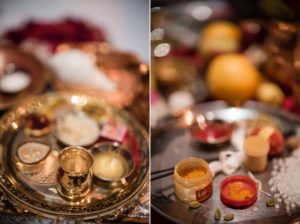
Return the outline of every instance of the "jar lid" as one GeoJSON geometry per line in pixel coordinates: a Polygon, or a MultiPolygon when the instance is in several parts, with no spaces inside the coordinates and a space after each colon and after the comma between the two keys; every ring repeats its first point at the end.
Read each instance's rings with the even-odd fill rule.
{"type": "Polygon", "coordinates": [[[264,156],[268,154],[269,150],[269,144],[268,140],[266,140],[259,136],[250,136],[246,138],[244,142],[244,149],[246,154],[250,156],[257,157],[264,156]]]}
{"type": "Polygon", "coordinates": [[[258,194],[258,188],[256,182],[251,179],[250,177],[246,176],[237,175],[235,176],[230,176],[224,179],[221,184],[220,187],[220,197],[222,202],[226,205],[232,207],[246,207],[250,206],[256,202],[258,194]]]}

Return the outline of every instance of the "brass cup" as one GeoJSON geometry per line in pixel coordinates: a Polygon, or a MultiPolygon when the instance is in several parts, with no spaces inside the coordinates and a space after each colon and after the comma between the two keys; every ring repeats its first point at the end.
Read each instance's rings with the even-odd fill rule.
{"type": "Polygon", "coordinates": [[[85,149],[81,147],[72,146],[66,148],[61,151],[58,157],[59,167],[57,171],[57,189],[60,195],[64,198],[71,201],[75,201],[81,199],[86,196],[89,192],[92,184],[92,172],[91,168],[93,163],[93,156],[85,149]]]}

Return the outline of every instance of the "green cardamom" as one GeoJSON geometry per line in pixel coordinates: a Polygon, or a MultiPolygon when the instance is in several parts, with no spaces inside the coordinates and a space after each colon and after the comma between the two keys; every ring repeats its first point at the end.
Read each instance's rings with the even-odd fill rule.
{"type": "Polygon", "coordinates": [[[196,201],[193,201],[189,202],[189,207],[194,209],[200,207],[201,206],[200,202],[196,201]]]}
{"type": "Polygon", "coordinates": [[[214,213],[214,219],[217,221],[219,221],[221,217],[221,213],[219,209],[220,208],[217,208],[214,213]]]}
{"type": "Polygon", "coordinates": [[[273,207],[277,204],[277,200],[273,199],[271,199],[267,201],[266,204],[267,207],[273,207]]]}
{"type": "Polygon", "coordinates": [[[226,221],[230,221],[234,219],[234,214],[230,213],[228,213],[224,215],[224,220],[226,221]]]}

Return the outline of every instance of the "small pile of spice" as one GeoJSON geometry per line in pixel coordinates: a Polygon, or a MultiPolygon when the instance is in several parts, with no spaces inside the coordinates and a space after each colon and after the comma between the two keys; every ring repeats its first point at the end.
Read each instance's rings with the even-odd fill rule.
{"type": "Polygon", "coordinates": [[[90,117],[84,113],[68,113],[64,115],[57,118],[56,123],[56,135],[60,141],[67,145],[86,146],[91,144],[97,140],[100,134],[100,129],[97,121],[90,117]]]}
{"type": "Polygon", "coordinates": [[[202,167],[195,167],[197,168],[188,169],[183,172],[182,177],[188,179],[200,178],[201,177],[205,175],[206,173],[206,169],[202,167]]]}
{"type": "Polygon", "coordinates": [[[222,182],[220,186],[220,195],[222,202],[226,205],[228,205],[234,207],[247,207],[252,205],[257,200],[257,196],[258,192],[257,185],[250,177],[246,176],[241,176],[237,175],[235,176],[230,176],[225,178],[222,182]]]}
{"type": "Polygon", "coordinates": [[[174,190],[176,195],[181,201],[186,202],[196,201],[200,202],[204,201],[209,198],[212,194],[213,189],[212,184],[213,180],[213,176],[208,163],[200,158],[190,157],[180,161],[175,167],[174,172],[173,178],[174,182],[174,190]]]}
{"type": "Polygon", "coordinates": [[[228,195],[231,199],[236,200],[244,200],[252,198],[254,195],[252,191],[246,188],[244,183],[240,182],[233,182],[228,184],[228,195]]]}

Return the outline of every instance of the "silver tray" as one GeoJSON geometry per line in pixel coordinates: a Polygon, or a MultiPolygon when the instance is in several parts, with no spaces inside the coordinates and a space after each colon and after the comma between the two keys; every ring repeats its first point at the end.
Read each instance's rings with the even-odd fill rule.
{"type": "MultiPolygon", "coordinates": [[[[279,209],[271,208],[267,208],[265,204],[269,198],[265,194],[260,194],[260,197],[254,205],[245,209],[232,209],[225,206],[220,199],[219,185],[226,175],[222,174],[216,175],[213,182],[213,194],[209,199],[202,203],[201,207],[197,209],[189,209],[188,205],[179,201],[175,196],[174,191],[172,174],[156,179],[151,177],[151,204],[153,209],[166,218],[176,223],[215,223],[214,216],[215,209],[219,208],[223,214],[230,212],[235,215],[233,223],[288,223],[300,216],[300,208],[293,212],[291,216],[287,215],[285,208],[281,205],[279,209]],[[253,209],[256,207],[257,211],[253,209]]],[[[160,128],[152,131],[151,142],[151,165],[152,173],[156,171],[172,168],[181,160],[190,156],[200,157],[208,161],[218,160],[219,151],[232,149],[232,145],[227,145],[219,148],[202,146],[195,144],[191,141],[191,136],[187,128],[182,127],[182,119],[180,116],[163,119],[160,123],[160,128]]],[[[233,108],[221,101],[217,101],[195,105],[191,110],[203,113],[207,116],[214,116],[214,118],[229,121],[251,120],[256,118],[261,113],[266,114],[280,126],[285,136],[295,133],[300,124],[300,119],[292,114],[258,103],[249,101],[242,108],[233,108]]],[[[269,162],[268,169],[264,172],[254,176],[262,182],[262,189],[270,193],[268,182],[272,168],[271,162],[269,162]]],[[[233,174],[247,175],[247,172],[241,168],[233,174]]],[[[285,149],[284,157],[289,155],[289,151],[285,149]]]]}
{"type": "Polygon", "coordinates": [[[34,97],[22,104],[16,107],[2,117],[0,124],[0,147],[2,152],[1,165],[0,186],[5,195],[23,211],[29,211],[41,216],[58,219],[62,218],[83,219],[98,218],[109,215],[116,215],[131,202],[134,197],[141,191],[148,179],[149,159],[148,136],[146,132],[142,127],[131,115],[124,111],[115,109],[99,99],[76,93],[58,92],[34,97]],[[54,134],[51,131],[46,137],[34,138],[35,140],[49,144],[53,148],[46,161],[48,163],[42,171],[34,175],[29,175],[24,173],[17,169],[14,157],[18,145],[33,138],[24,134],[24,121],[27,116],[33,113],[42,111],[50,114],[58,108],[65,106],[71,107],[76,110],[83,111],[87,113],[97,113],[95,115],[109,119],[122,122],[127,126],[129,135],[135,139],[134,141],[125,139],[122,143],[135,155],[135,167],[132,175],[122,185],[117,187],[105,186],[95,182],[94,180],[91,192],[82,200],[78,202],[71,202],[64,199],[57,194],[55,176],[57,164],[57,156],[62,147],[57,141],[54,134]],[[135,150],[132,144],[137,144],[135,150]],[[92,110],[87,110],[84,108],[92,108],[92,110]]]}

